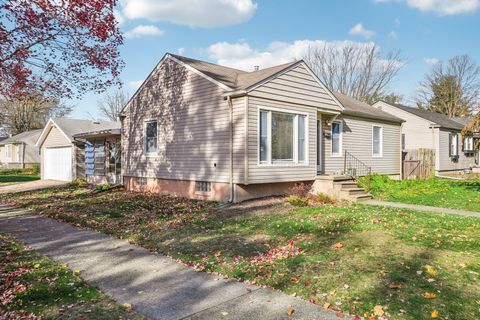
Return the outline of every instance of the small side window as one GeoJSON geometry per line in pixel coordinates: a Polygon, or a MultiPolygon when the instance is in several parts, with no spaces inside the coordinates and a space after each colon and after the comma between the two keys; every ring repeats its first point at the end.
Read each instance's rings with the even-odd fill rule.
{"type": "Polygon", "coordinates": [[[157,121],[150,121],[145,124],[145,152],[148,154],[156,154],[158,149],[157,141],[158,143],[157,134],[157,121]]]}
{"type": "Polygon", "coordinates": [[[449,136],[450,144],[449,149],[449,153],[450,157],[458,157],[458,134],[454,133],[451,133],[449,136]]]}
{"type": "Polygon", "coordinates": [[[143,177],[137,177],[136,180],[137,185],[140,186],[146,186],[147,184],[147,178],[143,177]]]}

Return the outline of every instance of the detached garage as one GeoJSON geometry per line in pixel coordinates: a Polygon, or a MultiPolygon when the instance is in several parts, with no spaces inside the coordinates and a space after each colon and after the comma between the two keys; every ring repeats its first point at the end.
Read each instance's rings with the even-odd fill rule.
{"type": "Polygon", "coordinates": [[[42,179],[66,181],[72,181],[76,179],[85,179],[84,141],[75,140],[74,136],[80,134],[88,132],[115,129],[120,129],[120,122],[103,122],[87,120],[83,120],[59,118],[51,118],[48,122],[37,141],[36,145],[39,147],[41,156],[41,175],[42,179]]]}

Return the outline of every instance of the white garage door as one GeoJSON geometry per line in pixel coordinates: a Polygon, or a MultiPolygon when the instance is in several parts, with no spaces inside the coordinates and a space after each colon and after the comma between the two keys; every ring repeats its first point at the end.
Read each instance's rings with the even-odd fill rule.
{"type": "Polygon", "coordinates": [[[65,147],[63,148],[48,148],[44,149],[44,179],[58,180],[65,181],[72,181],[72,147],[65,147]]]}

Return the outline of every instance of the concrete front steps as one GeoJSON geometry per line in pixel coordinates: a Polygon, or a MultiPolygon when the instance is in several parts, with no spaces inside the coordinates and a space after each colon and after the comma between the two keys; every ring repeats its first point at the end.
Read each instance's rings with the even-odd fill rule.
{"type": "Polygon", "coordinates": [[[340,175],[319,175],[312,186],[312,193],[314,194],[323,193],[337,199],[342,199],[351,201],[358,202],[369,200],[373,198],[372,195],[366,192],[365,189],[359,187],[355,179],[352,178],[352,177],[340,175]]]}

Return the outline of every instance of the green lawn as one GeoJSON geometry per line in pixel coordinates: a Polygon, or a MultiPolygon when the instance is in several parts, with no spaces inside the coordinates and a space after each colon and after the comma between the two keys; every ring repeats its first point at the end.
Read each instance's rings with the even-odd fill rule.
{"type": "Polygon", "coordinates": [[[75,271],[69,271],[65,265],[60,265],[41,255],[24,247],[12,238],[0,233],[0,319],[39,319],[38,317],[46,319],[143,319],[132,311],[130,307],[120,305],[93,287],[84,282],[75,271]]]}
{"type": "Polygon", "coordinates": [[[252,283],[272,287],[336,311],[373,319],[429,319],[438,315],[438,319],[479,319],[480,313],[480,219],[398,209],[342,204],[300,208],[281,203],[270,205],[261,204],[259,208],[236,210],[215,209],[214,204],[149,194],[129,193],[118,189],[96,194],[93,188],[73,186],[2,197],[13,204],[25,206],[52,217],[128,239],[132,242],[182,261],[199,271],[216,272],[252,283]]]}
{"type": "Polygon", "coordinates": [[[452,180],[436,178],[432,178],[427,180],[408,180],[398,181],[390,179],[385,176],[374,175],[372,178],[372,192],[376,198],[389,201],[424,205],[480,212],[480,179],[470,180],[452,180]]]}
{"type": "Polygon", "coordinates": [[[37,174],[0,174],[0,186],[4,184],[11,184],[16,183],[33,181],[41,179],[39,178],[41,177],[37,174]]]}

